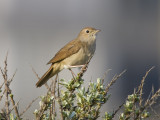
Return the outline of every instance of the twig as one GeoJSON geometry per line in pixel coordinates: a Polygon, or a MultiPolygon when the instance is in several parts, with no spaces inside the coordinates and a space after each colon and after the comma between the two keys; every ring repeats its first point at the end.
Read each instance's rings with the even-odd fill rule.
{"type": "Polygon", "coordinates": [[[0,98],[1,101],[6,92],[5,88],[0,98]]]}
{"type": "Polygon", "coordinates": [[[67,69],[70,71],[74,80],[75,80],[75,75],[76,77],[75,73],[70,69],[72,68],[67,69]]]}
{"type": "MultiPolygon", "coordinates": [[[[5,82],[6,86],[4,87],[8,87],[3,91],[6,93],[7,93],[7,98],[10,93],[10,98],[15,111],[16,116],[18,120],[20,120],[20,119],[17,106],[15,104],[15,100],[14,102],[13,96],[11,92],[11,88],[10,90],[9,86],[12,81],[14,76],[15,76],[16,72],[14,74],[10,81],[8,80],[7,75],[7,71],[6,73],[7,69],[7,62],[6,60],[5,62],[5,66],[6,66],[3,73],[5,73],[4,78],[6,79],[5,82]],[[7,85],[6,83],[7,81],[7,85]]],[[[8,99],[8,108],[9,106],[9,97],[8,99]]],[[[8,114],[9,113],[12,111],[8,109],[9,110],[8,114]]],[[[7,58],[5,59],[7,60],[7,58]]]]}
{"type": "Polygon", "coordinates": [[[81,70],[78,74],[77,82],[78,81],[82,78],[83,75],[86,71],[88,67],[88,65],[90,61],[93,56],[94,55],[92,55],[85,65],[81,68],[81,70]]]}
{"type": "Polygon", "coordinates": [[[44,113],[47,106],[45,103],[43,107],[42,108],[41,110],[40,108],[40,114],[39,112],[38,119],[36,120],[41,120],[43,116],[43,112],[44,113]]]}
{"type": "Polygon", "coordinates": [[[58,92],[57,90],[58,94],[58,102],[60,106],[61,118],[63,120],[64,120],[63,113],[62,103],[61,102],[60,95],[59,82],[59,78],[58,81],[58,92]]]}
{"type": "MultiPolygon", "coordinates": [[[[39,81],[40,78],[33,67],[31,66],[33,65],[30,65],[32,69],[32,70],[38,79],[39,81]]],[[[45,84],[45,88],[46,87],[48,91],[50,88],[46,82],[45,84]]]]}
{"type": "Polygon", "coordinates": [[[114,117],[117,113],[122,107],[124,104],[123,102],[114,112],[112,115],[112,118],[114,118],[114,117]]]}
{"type": "Polygon", "coordinates": [[[104,79],[105,79],[107,74],[109,74],[107,73],[113,69],[109,69],[106,71],[105,72],[102,78],[102,85],[104,83],[104,79]]]}
{"type": "Polygon", "coordinates": [[[137,93],[140,93],[140,100],[139,105],[141,106],[143,100],[142,99],[143,90],[144,82],[149,73],[154,67],[154,66],[148,70],[143,78],[142,78],[140,86],[139,85],[137,93]]]}
{"type": "MultiPolygon", "coordinates": [[[[49,88],[48,92],[48,94],[49,92],[51,97],[53,95],[52,88],[53,90],[54,81],[55,80],[51,79],[52,81],[49,88]]],[[[51,120],[52,118],[53,110],[53,106],[54,100],[52,98],[51,103],[50,111],[50,115],[49,119],[51,120]]]]}
{"type": "MultiPolygon", "coordinates": [[[[5,82],[4,81],[0,87],[0,91],[1,90],[5,82]]],[[[0,102],[2,99],[4,94],[3,93],[0,97],[0,102]]],[[[0,69],[1,69],[1,68],[0,67],[0,69]]]]}
{"type": "Polygon", "coordinates": [[[145,107],[148,107],[150,104],[150,106],[154,104],[156,99],[158,98],[159,95],[160,97],[160,89],[158,90],[157,90],[155,94],[149,99],[151,100],[147,100],[145,103],[145,107]]]}
{"type": "Polygon", "coordinates": [[[0,87],[0,91],[2,87],[3,87],[4,83],[5,82],[3,82],[0,87]]]}
{"type": "Polygon", "coordinates": [[[140,115],[141,115],[142,112],[150,106],[152,106],[155,102],[155,101],[160,95],[160,88],[159,91],[158,89],[154,95],[153,94],[151,98],[146,100],[145,104],[142,108],[141,106],[141,111],[139,113],[139,115],[137,115],[135,119],[136,120],[137,120],[139,116],[140,115]]]}
{"type": "Polygon", "coordinates": [[[19,105],[20,99],[10,110],[11,113],[14,109],[14,107],[19,105]]]}
{"type": "Polygon", "coordinates": [[[124,71],[119,74],[120,75],[115,75],[111,81],[107,86],[105,92],[106,90],[106,94],[108,92],[110,88],[118,79],[119,78],[127,71],[125,69],[124,71]]]}
{"type": "Polygon", "coordinates": [[[151,109],[155,115],[155,117],[158,117],[156,118],[160,120],[160,115],[150,106],[151,109]]]}
{"type": "Polygon", "coordinates": [[[56,89],[56,85],[58,77],[58,75],[57,73],[55,80],[54,79],[54,83],[53,86],[54,84],[53,89],[53,97],[54,95],[53,106],[52,104],[53,108],[53,117],[55,120],[56,113],[55,104],[56,94],[55,96],[56,89]]]}
{"type": "Polygon", "coordinates": [[[26,107],[20,115],[21,117],[31,106],[39,97],[38,97],[34,99],[33,99],[30,104],[26,107]]]}
{"type": "MultiPolygon", "coordinates": [[[[10,88],[9,87],[10,83],[12,82],[17,70],[16,70],[11,79],[9,81],[7,78],[8,90],[8,94],[11,94],[9,95],[11,100],[11,101],[14,108],[17,119],[20,120],[20,118],[18,110],[17,105],[15,105],[15,101],[14,101],[12,92],[10,88]]],[[[7,74],[7,73],[6,72],[6,74],[7,74]]]]}
{"type": "Polygon", "coordinates": [[[9,82],[9,86],[10,84],[13,80],[14,76],[15,77],[17,70],[18,69],[16,69],[12,77],[8,82],[9,82]]]}
{"type": "MultiPolygon", "coordinates": [[[[146,78],[150,72],[154,67],[154,66],[150,68],[143,77],[136,93],[137,94],[139,94],[139,104],[140,108],[141,108],[139,113],[135,118],[135,120],[139,118],[140,118],[141,113],[145,110],[143,109],[146,109],[147,105],[146,102],[147,104],[147,100],[148,102],[152,99],[150,99],[150,94],[149,96],[145,103],[146,105],[142,106],[143,98],[142,100],[143,90],[144,83],[146,79],[146,78]]],[[[153,91],[153,86],[152,88],[152,93],[153,91]]],[[[152,96],[154,95],[153,93],[152,96]]]]}
{"type": "MultiPolygon", "coordinates": [[[[50,84],[48,92],[52,92],[55,81],[56,80],[51,79],[51,84],[50,84]]],[[[55,79],[56,79],[56,78],[55,77],[55,79]]]]}
{"type": "Polygon", "coordinates": [[[52,92],[49,94],[52,94],[50,95],[54,97],[54,99],[52,99],[52,103],[50,109],[50,119],[52,119],[52,115],[53,115],[53,119],[55,119],[56,112],[55,111],[55,103],[56,95],[55,97],[56,89],[56,84],[58,76],[58,74],[56,74],[56,76],[54,80],[52,78],[52,81],[50,85],[50,90],[47,92],[52,92]]]}
{"type": "Polygon", "coordinates": [[[18,120],[20,120],[20,118],[18,110],[17,105],[15,105],[15,100],[14,102],[13,96],[14,95],[10,94],[11,101],[13,106],[14,106],[15,113],[18,120]]]}
{"type": "Polygon", "coordinates": [[[38,79],[40,79],[40,78],[36,72],[32,65],[30,65],[32,69],[32,70],[38,79]]]}
{"type": "MultiPolygon", "coordinates": [[[[133,101],[133,109],[132,107],[133,111],[133,119],[135,119],[136,115],[136,102],[134,98],[133,101]]],[[[136,89],[134,89],[134,96],[136,93],[136,89]]]]}
{"type": "Polygon", "coordinates": [[[7,65],[8,51],[4,62],[4,66],[3,70],[0,66],[0,71],[3,77],[4,82],[3,83],[0,87],[0,90],[4,84],[4,90],[2,94],[2,96],[0,96],[0,102],[4,94],[6,98],[5,101],[5,109],[1,111],[5,111],[4,115],[5,115],[6,120],[9,120],[10,118],[10,114],[12,110],[14,109],[16,116],[17,119],[20,120],[20,118],[17,106],[18,104],[17,102],[15,105],[15,100],[14,100],[12,92],[9,86],[10,86],[11,81],[12,82],[17,70],[15,72],[11,78],[12,79],[8,79],[8,69],[7,71],[8,63],[7,65]],[[13,109],[12,109],[9,108],[10,102],[12,103],[13,107],[13,109]],[[10,95],[10,99],[9,101],[9,97],[10,95]]]}
{"type": "Polygon", "coordinates": [[[8,51],[6,57],[6,58],[4,62],[5,66],[4,67],[4,72],[0,67],[2,75],[4,79],[5,88],[4,92],[5,91],[6,100],[5,101],[6,114],[7,120],[9,120],[10,119],[9,114],[9,100],[8,96],[9,92],[8,94],[9,91],[8,86],[9,88],[8,84],[8,80],[7,71],[7,63],[8,51]]]}
{"type": "Polygon", "coordinates": [[[6,119],[4,120],[7,120],[6,111],[5,109],[1,109],[2,113],[0,113],[3,117],[1,117],[6,119]]]}

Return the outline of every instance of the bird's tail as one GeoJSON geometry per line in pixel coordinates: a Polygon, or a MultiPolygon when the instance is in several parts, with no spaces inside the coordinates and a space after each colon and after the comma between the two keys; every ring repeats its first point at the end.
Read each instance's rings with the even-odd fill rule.
{"type": "Polygon", "coordinates": [[[53,72],[53,66],[51,66],[47,72],[42,76],[36,84],[36,87],[40,87],[48,81],[53,75],[52,76],[53,72]]]}
{"type": "Polygon", "coordinates": [[[62,64],[56,63],[54,64],[52,64],[48,71],[42,76],[36,84],[36,87],[40,87],[44,84],[52,77],[60,72],[63,68],[64,67],[60,65],[62,64]]]}

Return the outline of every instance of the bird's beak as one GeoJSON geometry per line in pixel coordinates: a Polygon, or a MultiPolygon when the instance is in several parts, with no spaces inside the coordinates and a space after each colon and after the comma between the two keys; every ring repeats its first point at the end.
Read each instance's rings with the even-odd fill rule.
{"type": "Polygon", "coordinates": [[[95,32],[96,33],[100,32],[102,30],[96,29],[95,32]]]}

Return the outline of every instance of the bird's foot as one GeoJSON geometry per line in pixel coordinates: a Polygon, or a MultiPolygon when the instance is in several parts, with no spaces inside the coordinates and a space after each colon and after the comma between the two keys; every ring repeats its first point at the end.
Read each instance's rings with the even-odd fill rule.
{"type": "Polygon", "coordinates": [[[81,71],[86,71],[87,69],[87,68],[83,66],[85,66],[84,64],[81,68],[81,71]]]}

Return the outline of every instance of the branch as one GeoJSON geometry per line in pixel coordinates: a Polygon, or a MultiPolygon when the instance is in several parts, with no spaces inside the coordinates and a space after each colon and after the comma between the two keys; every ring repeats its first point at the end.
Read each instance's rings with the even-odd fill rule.
{"type": "Polygon", "coordinates": [[[123,75],[126,71],[125,69],[124,71],[119,74],[120,75],[115,75],[111,81],[107,86],[105,92],[106,90],[106,94],[107,93],[112,85],[123,75]]]}
{"type": "Polygon", "coordinates": [[[102,83],[104,83],[104,79],[105,79],[109,71],[113,70],[112,69],[108,69],[107,72],[106,70],[102,78],[102,83]]]}
{"type": "Polygon", "coordinates": [[[14,102],[13,96],[14,95],[10,94],[11,101],[13,106],[14,106],[15,113],[18,120],[20,120],[20,118],[18,110],[17,105],[15,105],[15,100],[14,102]]]}
{"type": "MultiPolygon", "coordinates": [[[[7,71],[7,63],[8,51],[6,57],[6,58],[4,62],[5,66],[4,65],[4,70],[2,70],[1,66],[0,69],[4,80],[5,90],[4,88],[5,93],[4,93],[6,97],[5,103],[6,113],[7,120],[9,120],[10,117],[9,116],[10,113],[8,112],[10,111],[9,108],[9,98],[8,100],[9,88],[8,80],[7,71]]],[[[3,97],[3,96],[2,95],[2,97],[3,97]]]]}
{"type": "Polygon", "coordinates": [[[33,99],[30,104],[26,107],[20,115],[21,117],[31,106],[39,97],[38,97],[34,99],[33,99]]]}
{"type": "Polygon", "coordinates": [[[153,68],[154,70],[154,66],[148,70],[143,78],[142,78],[140,86],[139,85],[137,93],[140,93],[140,100],[139,105],[141,106],[143,100],[142,99],[143,90],[144,82],[149,73],[153,68]]]}
{"type": "MultiPolygon", "coordinates": [[[[80,73],[79,71],[77,81],[81,80],[79,79],[82,78],[88,67],[89,61],[90,63],[92,56],[93,58],[93,54],[86,64],[82,67],[80,73]]],[[[74,78],[73,77],[73,79],[74,79],[74,78]]]]}
{"type": "Polygon", "coordinates": [[[64,120],[63,114],[63,110],[61,101],[60,96],[59,83],[59,78],[58,80],[58,102],[60,106],[61,118],[63,120],[64,120]]]}
{"type": "Polygon", "coordinates": [[[54,99],[52,104],[53,114],[53,119],[55,119],[56,113],[55,104],[56,94],[55,96],[56,90],[56,85],[58,77],[58,74],[57,74],[53,84],[53,93],[54,99]]]}
{"type": "Polygon", "coordinates": [[[15,77],[17,70],[18,69],[16,69],[12,77],[8,82],[9,82],[9,86],[10,84],[13,80],[14,76],[15,77]]]}
{"type": "MultiPolygon", "coordinates": [[[[33,65],[30,65],[34,74],[35,74],[39,81],[40,78],[33,67],[31,66],[33,65]]],[[[50,89],[47,83],[45,83],[45,87],[47,88],[48,91],[50,89]]]]}

